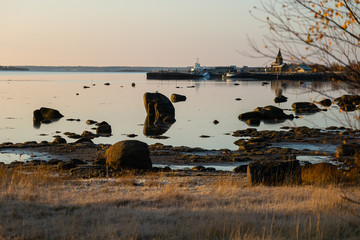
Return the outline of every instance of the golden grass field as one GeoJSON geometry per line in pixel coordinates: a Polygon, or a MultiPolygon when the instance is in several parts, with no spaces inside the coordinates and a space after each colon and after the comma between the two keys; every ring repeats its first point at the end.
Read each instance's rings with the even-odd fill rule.
{"type": "Polygon", "coordinates": [[[213,174],[207,173],[201,174],[155,173],[141,174],[128,173],[116,178],[73,179],[66,176],[57,175],[41,167],[31,172],[22,168],[14,169],[0,168],[0,239],[360,239],[360,190],[358,186],[338,186],[334,185],[320,186],[247,187],[245,175],[228,173],[213,174]]]}

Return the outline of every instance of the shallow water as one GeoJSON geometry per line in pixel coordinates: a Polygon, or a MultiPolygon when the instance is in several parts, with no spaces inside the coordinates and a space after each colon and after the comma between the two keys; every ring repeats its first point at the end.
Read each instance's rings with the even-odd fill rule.
{"type": "MultiPolygon", "coordinates": [[[[259,106],[274,105],[286,109],[291,109],[291,104],[296,101],[322,100],[325,95],[337,97],[344,93],[331,83],[315,82],[306,82],[301,85],[297,82],[291,81],[272,82],[262,87],[262,81],[256,81],[190,80],[179,81],[173,80],[146,80],[146,73],[125,73],[21,72],[0,72],[0,99],[2,103],[0,107],[0,142],[48,141],[52,141],[54,135],[60,135],[66,138],[69,143],[75,141],[64,136],[63,132],[74,132],[80,134],[85,130],[95,132],[84,122],[89,119],[100,121],[106,121],[112,126],[113,136],[106,138],[96,138],[94,143],[108,143],[112,144],[118,141],[128,139],[127,134],[136,134],[136,139],[151,144],[159,142],[166,145],[198,147],[209,149],[237,149],[233,142],[238,139],[231,136],[232,132],[250,127],[237,119],[239,114],[253,109],[259,106]],[[168,97],[173,93],[183,94],[187,97],[187,101],[174,104],[177,120],[163,135],[169,139],[154,139],[144,136],[143,131],[146,114],[143,102],[143,93],[156,91],[162,93],[168,97]],[[58,109],[65,117],[58,121],[50,124],[42,124],[40,128],[34,128],[32,120],[34,110],[42,107],[48,107],[58,109]],[[279,91],[289,98],[287,103],[276,104],[272,101],[279,91]],[[80,122],[65,121],[69,118],[80,119],[80,122]],[[210,138],[200,138],[201,135],[208,135],[210,138]],[[219,121],[218,125],[213,124],[214,119],[219,121]],[[111,86],[104,86],[108,82],[111,86]],[[84,85],[91,87],[84,89],[84,85]],[[239,97],[242,101],[235,101],[239,97]],[[133,82],[136,86],[132,87],[133,82]]],[[[348,126],[348,122],[353,125],[353,113],[348,115],[339,113],[337,106],[332,106],[325,112],[301,116],[303,118],[276,124],[262,124],[256,129],[261,130],[278,130],[283,126],[304,126],[324,128],[330,126],[348,126]]]]}

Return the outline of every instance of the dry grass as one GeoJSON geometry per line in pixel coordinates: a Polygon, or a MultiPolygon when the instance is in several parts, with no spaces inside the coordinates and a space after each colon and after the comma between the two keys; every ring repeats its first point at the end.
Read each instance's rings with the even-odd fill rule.
{"type": "Polygon", "coordinates": [[[0,238],[9,239],[357,239],[360,234],[360,204],[343,198],[345,192],[348,199],[360,200],[360,190],[356,187],[343,188],[334,186],[320,187],[311,186],[285,187],[262,187],[246,188],[246,177],[239,175],[222,175],[183,176],[167,173],[136,175],[131,173],[115,179],[72,180],[61,177],[54,177],[45,169],[39,169],[30,175],[22,169],[12,171],[0,168],[0,238]]]}

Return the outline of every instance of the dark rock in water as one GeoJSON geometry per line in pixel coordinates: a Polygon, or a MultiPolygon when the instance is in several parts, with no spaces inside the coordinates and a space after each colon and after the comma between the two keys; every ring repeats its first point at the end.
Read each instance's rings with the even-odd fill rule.
{"type": "Polygon", "coordinates": [[[143,97],[146,111],[149,116],[154,116],[156,119],[156,121],[161,121],[167,116],[169,116],[175,118],[175,111],[174,107],[171,102],[167,97],[160,93],[145,93],[143,97]]]}
{"type": "Polygon", "coordinates": [[[127,137],[132,138],[134,138],[138,136],[139,135],[133,134],[128,134],[127,137]]]}
{"type": "Polygon", "coordinates": [[[235,86],[238,86],[240,84],[238,83],[234,83],[235,86]]]}
{"type": "Polygon", "coordinates": [[[40,110],[35,110],[33,113],[33,121],[36,122],[41,122],[43,119],[42,115],[40,110]]]}
{"type": "Polygon", "coordinates": [[[262,115],[261,113],[257,111],[256,112],[252,111],[254,112],[247,112],[239,115],[238,118],[240,120],[247,121],[245,120],[254,119],[262,119],[262,115]]]}
{"type": "Polygon", "coordinates": [[[187,97],[186,99],[186,96],[178,94],[172,94],[170,99],[172,99],[170,100],[174,103],[184,101],[186,101],[187,97]]]}
{"type": "Polygon", "coordinates": [[[234,99],[237,101],[241,101],[243,99],[239,98],[234,99]]]}
{"type": "Polygon", "coordinates": [[[356,110],[358,104],[359,106],[360,102],[360,96],[358,95],[343,95],[342,97],[338,98],[335,99],[335,100],[340,108],[341,109],[345,111],[352,111],[356,110]]]}
{"type": "Polygon", "coordinates": [[[49,123],[53,121],[56,121],[63,117],[63,115],[57,110],[43,107],[39,109],[34,111],[33,114],[33,121],[36,122],[40,122],[45,123],[45,122],[49,123]]]}
{"type": "Polygon", "coordinates": [[[203,138],[210,138],[210,136],[206,135],[201,135],[198,137],[203,138]]]}
{"type": "Polygon", "coordinates": [[[126,141],[121,141],[109,147],[105,154],[106,160],[107,165],[112,168],[116,170],[127,169],[151,169],[152,167],[148,145],[146,143],[135,140],[124,140],[126,141]]]}
{"type": "Polygon", "coordinates": [[[218,120],[214,120],[213,123],[214,124],[216,125],[220,122],[218,120]]]}
{"type": "Polygon", "coordinates": [[[262,114],[262,118],[265,120],[280,120],[293,119],[294,117],[292,114],[288,115],[283,112],[283,110],[277,107],[273,106],[267,106],[263,107],[259,107],[253,110],[256,112],[260,112],[262,114]]]}
{"type": "Polygon", "coordinates": [[[248,125],[252,125],[257,126],[260,124],[260,121],[277,122],[279,122],[287,120],[291,120],[295,117],[292,114],[288,115],[283,112],[283,110],[277,107],[273,106],[266,106],[264,107],[259,107],[255,109],[251,112],[248,112],[241,114],[238,116],[239,120],[246,121],[248,125]]]}
{"type": "Polygon", "coordinates": [[[97,137],[98,137],[98,136],[91,132],[87,131],[83,131],[83,133],[81,135],[82,138],[89,139],[93,139],[97,137]]]}
{"type": "Polygon", "coordinates": [[[55,137],[54,142],[53,140],[53,144],[66,144],[67,142],[64,138],[60,137],[55,137]]]}
{"type": "Polygon", "coordinates": [[[52,121],[48,119],[45,119],[41,121],[41,123],[45,124],[49,124],[53,122],[52,121]]]}
{"type": "Polygon", "coordinates": [[[137,85],[134,83],[132,83],[131,86],[134,87],[137,85]]]}
{"type": "Polygon", "coordinates": [[[170,127],[175,121],[175,110],[171,102],[167,97],[160,93],[145,93],[143,97],[144,101],[144,105],[147,113],[147,115],[144,126],[144,134],[148,136],[157,136],[162,134],[167,131],[170,127]]]}
{"type": "Polygon", "coordinates": [[[111,84],[109,83],[104,83],[105,86],[109,86],[111,84]]]}
{"type": "Polygon", "coordinates": [[[91,125],[97,123],[97,121],[92,120],[88,120],[87,119],[86,124],[91,125]]]}
{"type": "Polygon", "coordinates": [[[329,163],[320,163],[316,164],[309,164],[301,168],[301,178],[303,183],[306,184],[322,184],[337,183],[340,179],[341,175],[338,171],[336,166],[329,163]]]}
{"type": "Polygon", "coordinates": [[[166,124],[174,124],[172,123],[176,122],[175,118],[172,116],[166,116],[163,118],[163,122],[166,124]]]}
{"type": "Polygon", "coordinates": [[[247,180],[248,186],[253,186],[261,184],[267,186],[274,186],[288,184],[301,184],[301,170],[300,165],[298,160],[292,160],[288,161],[259,161],[253,162],[248,165],[247,172],[247,180]]]}
{"type": "Polygon", "coordinates": [[[297,114],[302,113],[312,113],[319,112],[320,110],[314,103],[308,102],[296,102],[291,105],[291,106],[297,114]]]}
{"type": "Polygon", "coordinates": [[[275,97],[274,102],[276,103],[280,103],[287,102],[287,100],[288,98],[282,95],[275,97]]]}
{"type": "Polygon", "coordinates": [[[77,97],[79,94],[80,93],[76,93],[77,97]]]}
{"type": "Polygon", "coordinates": [[[247,173],[247,169],[248,165],[241,165],[233,169],[233,172],[238,173],[247,173]]]}
{"type": "Polygon", "coordinates": [[[106,122],[104,121],[99,124],[98,123],[98,128],[96,129],[96,133],[100,135],[111,135],[112,131],[111,126],[106,122]]]}
{"type": "Polygon", "coordinates": [[[330,107],[332,103],[330,99],[324,99],[319,102],[322,106],[326,107],[330,107]]]}
{"type": "Polygon", "coordinates": [[[88,86],[83,86],[84,89],[91,88],[88,86]]]}
{"type": "Polygon", "coordinates": [[[249,126],[259,126],[261,122],[262,121],[258,118],[253,118],[246,120],[246,124],[249,126]]]}
{"type": "Polygon", "coordinates": [[[270,83],[268,82],[262,82],[262,86],[267,85],[270,83]]]}

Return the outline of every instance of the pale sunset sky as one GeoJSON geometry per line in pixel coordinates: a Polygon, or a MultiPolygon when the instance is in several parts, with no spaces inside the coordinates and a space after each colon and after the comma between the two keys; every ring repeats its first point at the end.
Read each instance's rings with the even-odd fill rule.
{"type": "Polygon", "coordinates": [[[251,16],[249,12],[254,6],[259,4],[259,0],[126,0],[0,0],[0,28],[2,33],[0,39],[0,65],[34,65],[57,66],[146,66],[190,66],[199,58],[201,64],[206,66],[231,65],[244,66],[260,66],[268,63],[267,59],[256,59],[243,56],[237,52],[248,51],[250,47],[247,38],[247,34],[261,43],[261,38],[267,28],[251,16]]]}

